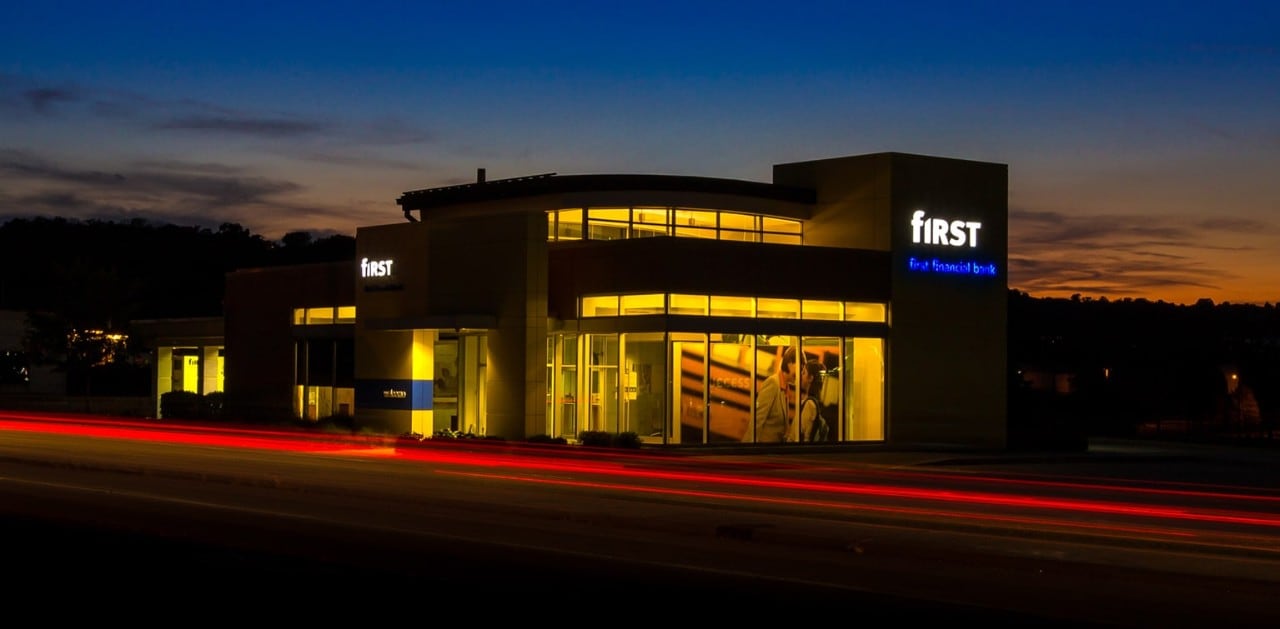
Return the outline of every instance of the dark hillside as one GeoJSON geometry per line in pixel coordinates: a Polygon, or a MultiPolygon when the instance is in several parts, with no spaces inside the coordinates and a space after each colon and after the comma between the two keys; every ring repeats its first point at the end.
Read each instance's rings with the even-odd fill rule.
{"type": "Polygon", "coordinates": [[[1042,382],[1038,390],[1026,382],[1011,401],[1023,412],[1073,418],[1087,434],[1131,435],[1146,430],[1257,433],[1275,425],[1280,404],[1280,309],[1273,305],[1214,304],[1207,299],[1191,305],[1135,300],[1033,298],[1018,291],[1010,291],[1009,310],[1010,367],[1043,377],[1057,377],[1053,385],[1042,382]]]}
{"type": "Polygon", "coordinates": [[[219,316],[226,272],[242,268],[352,259],[355,251],[353,236],[333,236],[315,240],[306,231],[288,234],[279,242],[269,241],[236,224],[224,224],[216,230],[135,221],[119,223],[106,221],[79,222],[60,218],[13,219],[0,226],[0,310],[55,312],[75,327],[120,328],[133,319],[208,316],[219,316]]]}

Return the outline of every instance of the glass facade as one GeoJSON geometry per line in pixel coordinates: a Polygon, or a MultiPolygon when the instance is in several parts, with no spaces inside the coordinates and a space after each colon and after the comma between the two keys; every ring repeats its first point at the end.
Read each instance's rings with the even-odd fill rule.
{"type": "MultiPolygon", "coordinates": [[[[605,334],[552,334],[548,340],[547,415],[553,435],[573,439],[584,429],[636,433],[643,441],[674,444],[738,442],[880,441],[885,437],[885,378],[884,339],[880,336],[776,336],[733,333],[700,333],[637,331],[605,334]],[[586,404],[580,404],[579,390],[589,392],[586,404]],[[812,429],[815,423],[826,426],[826,431],[812,429]]],[[[738,296],[658,293],[583,296],[579,308],[581,318],[642,316],[653,314],[887,324],[888,304],[738,296]]]]}
{"type": "MultiPolygon", "coordinates": [[[[309,338],[295,340],[294,350],[295,362],[292,408],[295,417],[311,421],[334,416],[351,417],[355,411],[354,367],[355,363],[354,341],[349,338],[309,338]]],[[[356,314],[355,306],[294,308],[293,320],[294,326],[319,326],[354,325],[356,314]]]]}
{"type": "Polygon", "coordinates": [[[611,334],[551,334],[548,340],[548,419],[552,435],[574,440],[582,431],[634,432],[645,442],[671,444],[786,442],[812,442],[818,433],[812,429],[815,413],[828,428],[820,442],[884,440],[885,382],[884,339],[875,337],[774,336],[715,333],[635,332],[611,334]],[[806,398],[813,398],[814,405],[803,408],[806,398]],[[585,405],[578,391],[588,392],[585,405]]]}
{"type": "Polygon", "coordinates": [[[887,323],[887,305],[882,303],[852,302],[708,295],[670,294],[605,295],[587,296],[580,299],[579,313],[582,318],[663,314],[696,316],[739,317],[880,323],[887,323]]]}
{"type": "Polygon", "coordinates": [[[548,239],[552,241],[595,240],[613,240],[662,236],[790,244],[803,244],[802,222],[798,220],[763,216],[746,213],[694,208],[633,206],[629,207],[603,207],[571,208],[548,212],[548,239]]]}

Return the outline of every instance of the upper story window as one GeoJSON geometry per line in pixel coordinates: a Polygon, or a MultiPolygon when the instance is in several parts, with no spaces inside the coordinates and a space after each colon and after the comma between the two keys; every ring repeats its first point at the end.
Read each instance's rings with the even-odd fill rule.
{"type": "Polygon", "coordinates": [[[677,207],[634,206],[630,207],[596,207],[565,209],[548,212],[548,237],[549,241],[592,240],[611,240],[663,236],[790,244],[803,244],[802,221],[737,212],[677,207]]]}
{"type": "Polygon", "coordinates": [[[293,313],[293,325],[317,325],[350,324],[355,323],[356,315],[356,306],[340,306],[336,307],[294,308],[293,313]]]}
{"type": "Polygon", "coordinates": [[[888,323],[887,304],[878,302],[849,302],[839,301],[694,294],[653,293],[649,294],[622,294],[585,296],[580,298],[579,313],[582,318],[668,314],[673,315],[815,320],[878,323],[888,323]]]}

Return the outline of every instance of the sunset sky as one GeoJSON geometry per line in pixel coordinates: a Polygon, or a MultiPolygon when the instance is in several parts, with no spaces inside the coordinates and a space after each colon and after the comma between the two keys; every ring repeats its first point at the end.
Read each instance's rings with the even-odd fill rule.
{"type": "Polygon", "coordinates": [[[290,230],[354,235],[357,226],[404,221],[395,201],[404,191],[473,181],[478,167],[491,179],[537,174],[658,173],[770,181],[774,164],[887,150],[1002,163],[1009,165],[1010,287],[1035,295],[1245,303],[1280,302],[1280,2],[754,2],[268,2],[67,2],[48,0],[0,5],[0,218],[44,216],[121,221],[135,218],[213,228],[230,221],[274,240],[290,230]]]}

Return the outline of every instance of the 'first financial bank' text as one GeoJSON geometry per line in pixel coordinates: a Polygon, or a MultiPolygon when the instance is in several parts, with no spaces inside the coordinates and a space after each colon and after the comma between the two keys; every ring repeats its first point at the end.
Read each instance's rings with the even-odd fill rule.
{"type": "Polygon", "coordinates": [[[940,260],[936,258],[926,260],[910,257],[908,261],[908,267],[911,271],[984,276],[996,276],[998,267],[993,263],[984,263],[972,261],[957,261],[953,262],[940,260]]]}

